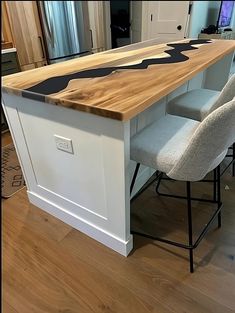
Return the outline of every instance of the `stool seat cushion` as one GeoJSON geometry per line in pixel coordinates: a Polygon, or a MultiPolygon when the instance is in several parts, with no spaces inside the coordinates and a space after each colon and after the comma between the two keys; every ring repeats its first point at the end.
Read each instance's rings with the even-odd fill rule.
{"type": "Polygon", "coordinates": [[[154,168],[162,172],[168,173],[179,160],[188,146],[193,134],[200,124],[200,122],[194,120],[190,120],[185,118],[171,115],[166,115],[154,123],[146,127],[131,139],[131,159],[137,162],[152,168],[154,168]]]}
{"type": "Polygon", "coordinates": [[[172,115],[166,115],[159,120],[148,126],[134,136],[131,140],[130,146],[131,150],[130,156],[132,160],[165,173],[171,178],[178,180],[191,181],[197,181],[203,179],[207,173],[217,167],[226,155],[228,148],[235,142],[235,98],[215,110],[211,113],[201,122],[186,118],[172,115]]]}
{"type": "Polygon", "coordinates": [[[176,115],[193,119],[198,121],[202,121],[212,110],[214,105],[220,94],[220,92],[208,89],[195,89],[190,91],[189,91],[178,96],[168,102],[167,109],[168,114],[176,115]]]}

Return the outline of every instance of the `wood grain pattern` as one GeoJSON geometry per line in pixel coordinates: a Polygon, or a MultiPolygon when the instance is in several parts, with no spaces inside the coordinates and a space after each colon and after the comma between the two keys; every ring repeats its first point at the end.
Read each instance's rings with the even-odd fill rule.
{"type": "Polygon", "coordinates": [[[6,49],[13,48],[13,43],[11,42],[5,42],[3,43],[2,41],[1,45],[1,49],[3,50],[6,49]]]}
{"type": "MultiPolygon", "coordinates": [[[[28,201],[26,191],[23,190],[3,202],[3,313],[124,313],[179,313],[183,312],[198,313],[234,313],[235,301],[235,264],[234,251],[235,234],[234,230],[235,216],[234,208],[235,196],[235,181],[231,176],[228,171],[222,178],[223,226],[219,231],[215,224],[195,252],[196,271],[193,275],[188,272],[188,253],[182,249],[167,246],[135,235],[133,252],[126,258],[109,249],[32,205],[28,201]],[[224,189],[225,185],[230,186],[229,190],[224,189]]],[[[160,197],[155,194],[154,187],[149,187],[132,205],[131,222],[133,228],[143,227],[181,241],[187,238],[184,229],[186,214],[184,201],[160,197]]],[[[197,232],[211,213],[211,205],[195,203],[193,207],[194,231],[197,232]]],[[[197,196],[208,197],[212,190],[210,183],[195,183],[193,191],[197,196]]],[[[183,193],[182,182],[163,182],[163,191],[175,193],[183,193]]]]}
{"type": "Polygon", "coordinates": [[[10,19],[11,27],[14,39],[15,47],[16,45],[20,65],[23,66],[44,60],[43,52],[39,38],[39,36],[42,37],[42,35],[36,1],[5,1],[10,19]]]}
{"type": "MultiPolygon", "coordinates": [[[[64,89],[54,93],[45,95],[37,94],[33,94],[39,100],[54,104],[103,116],[121,120],[127,120],[135,116],[191,78],[234,50],[235,50],[235,41],[213,40],[208,44],[194,45],[197,49],[189,51],[183,51],[182,54],[190,59],[178,63],[149,65],[146,69],[118,69],[105,76],[99,77],[91,77],[75,79],[71,79],[64,89]]],[[[172,51],[172,46],[165,44],[155,45],[148,41],[144,44],[134,45],[104,52],[81,58],[72,60],[19,74],[4,77],[3,82],[3,88],[5,91],[21,95],[25,90],[53,77],[64,76],[88,70],[92,70],[103,69],[109,67],[121,67],[139,64],[144,60],[169,58],[167,51],[172,51]]],[[[180,44],[189,42],[189,39],[178,42],[180,44]]]]}
{"type": "MultiPolygon", "coordinates": [[[[9,18],[7,10],[6,1],[2,1],[1,3],[2,13],[2,41],[10,43],[13,45],[13,38],[11,29],[10,24],[9,18]]],[[[5,48],[3,49],[8,49],[6,48],[5,48]]]]}

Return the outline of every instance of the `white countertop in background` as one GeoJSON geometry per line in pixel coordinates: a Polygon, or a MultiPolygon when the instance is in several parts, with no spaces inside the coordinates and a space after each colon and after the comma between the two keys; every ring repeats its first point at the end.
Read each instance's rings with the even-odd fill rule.
{"type": "Polygon", "coordinates": [[[16,48],[8,48],[10,49],[5,49],[1,50],[2,55],[3,54],[7,53],[16,52],[16,48]]]}

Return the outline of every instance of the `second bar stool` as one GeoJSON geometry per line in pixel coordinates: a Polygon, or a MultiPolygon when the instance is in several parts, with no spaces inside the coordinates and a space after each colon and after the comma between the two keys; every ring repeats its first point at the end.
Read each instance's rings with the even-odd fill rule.
{"type": "MultiPolygon", "coordinates": [[[[224,87],[221,92],[213,90],[207,89],[197,89],[191,90],[180,95],[174,98],[168,102],[166,112],[170,114],[184,117],[199,121],[201,121],[209,114],[221,106],[225,103],[231,101],[235,96],[235,74],[233,74],[228,81],[224,87]]],[[[232,147],[232,155],[228,155],[233,161],[227,166],[230,166],[233,162],[232,175],[235,176],[235,161],[234,163],[235,155],[235,143],[233,143],[232,147]]]]}
{"type": "Polygon", "coordinates": [[[141,235],[189,250],[190,268],[190,272],[193,272],[193,251],[198,245],[206,233],[213,220],[218,216],[218,225],[221,226],[221,219],[220,212],[222,204],[220,198],[220,164],[226,155],[228,147],[235,141],[235,98],[214,111],[201,122],[196,121],[182,117],[170,115],[168,114],[156,122],[148,126],[135,135],[131,140],[131,159],[137,162],[136,168],[131,185],[131,191],[132,191],[138,172],[140,164],[153,168],[160,172],[166,173],[169,178],[186,182],[186,197],[181,197],[187,199],[188,225],[188,244],[184,244],[172,241],[146,234],[133,231],[132,233],[141,235]],[[193,244],[193,231],[191,205],[191,200],[196,200],[217,203],[217,209],[195,242],[193,244]],[[191,182],[203,180],[207,173],[216,169],[217,195],[213,200],[197,199],[191,197],[191,182]]]}

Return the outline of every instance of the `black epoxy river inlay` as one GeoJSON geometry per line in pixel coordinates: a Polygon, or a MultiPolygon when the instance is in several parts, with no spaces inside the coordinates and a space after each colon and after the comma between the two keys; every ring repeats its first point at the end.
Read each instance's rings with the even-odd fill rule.
{"type": "Polygon", "coordinates": [[[115,71],[120,70],[127,70],[129,69],[134,70],[147,69],[149,65],[162,64],[166,64],[184,62],[190,58],[181,53],[184,51],[199,49],[197,47],[193,47],[192,45],[199,44],[205,44],[210,43],[210,41],[201,39],[203,40],[192,40],[187,43],[172,43],[166,45],[175,49],[163,51],[169,55],[169,57],[163,58],[155,58],[143,60],[138,64],[110,67],[98,68],[80,71],[76,73],[53,77],[50,78],[22,91],[22,96],[25,97],[41,101],[45,101],[45,95],[48,95],[59,92],[66,88],[70,80],[84,78],[92,78],[103,77],[108,75],[115,71]]]}

